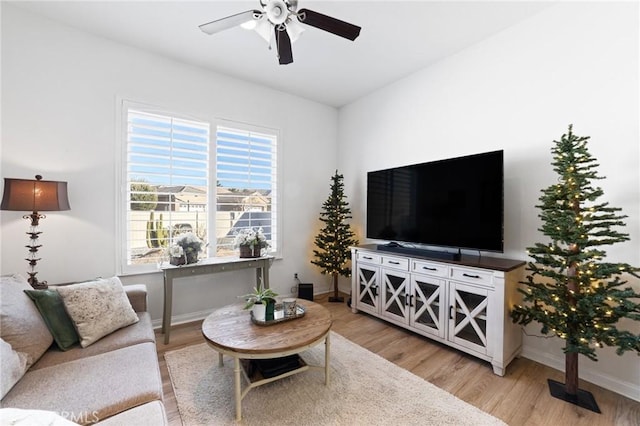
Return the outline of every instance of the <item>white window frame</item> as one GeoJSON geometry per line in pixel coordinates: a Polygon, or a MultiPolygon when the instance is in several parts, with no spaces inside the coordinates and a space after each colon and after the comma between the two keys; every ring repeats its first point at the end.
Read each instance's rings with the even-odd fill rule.
{"type": "MultiPolygon", "coordinates": [[[[118,158],[116,162],[117,166],[116,201],[116,242],[117,246],[116,269],[120,275],[151,273],[149,272],[157,272],[162,262],[168,260],[167,256],[160,262],[135,265],[129,263],[129,256],[127,238],[128,227],[127,216],[129,198],[128,175],[128,113],[130,109],[181,119],[209,124],[209,162],[208,189],[212,188],[212,182],[215,187],[211,171],[212,160],[213,156],[211,152],[214,147],[212,143],[214,125],[211,120],[190,114],[178,113],[170,109],[124,99],[119,99],[118,103],[119,109],[119,125],[117,151],[118,158]]],[[[206,218],[208,224],[212,223],[213,216],[210,207],[206,218]]],[[[208,193],[209,206],[211,206],[211,194],[208,193]]],[[[206,231],[211,233],[209,224],[206,231]]]]}
{"type": "Polygon", "coordinates": [[[127,149],[128,115],[129,108],[183,119],[197,121],[209,124],[210,133],[208,200],[209,209],[207,217],[209,235],[212,240],[208,252],[208,257],[215,257],[216,249],[215,233],[217,205],[216,192],[217,160],[216,156],[217,142],[217,131],[219,126],[244,131],[269,134],[276,137],[276,185],[272,190],[274,194],[272,208],[275,213],[275,218],[272,222],[272,230],[275,240],[275,247],[271,248],[270,255],[280,258],[282,254],[282,177],[282,135],[280,130],[273,127],[251,124],[219,118],[213,119],[207,119],[193,114],[177,113],[171,109],[125,99],[120,97],[117,101],[117,119],[116,164],[116,253],[116,270],[119,275],[130,275],[157,272],[160,267],[159,263],[152,264],[130,265],[126,233],[128,228],[127,219],[128,190],[127,179],[127,149]]]}
{"type": "MultiPolygon", "coordinates": [[[[212,157],[215,157],[211,161],[217,163],[217,134],[220,127],[232,129],[237,131],[261,134],[266,134],[275,137],[276,150],[275,161],[275,176],[276,182],[272,190],[272,210],[275,215],[275,220],[272,220],[272,233],[274,240],[273,245],[270,249],[269,254],[279,259],[282,255],[282,190],[282,138],[281,131],[274,127],[265,126],[218,118],[211,132],[214,145],[212,152],[212,157]]],[[[217,200],[214,198],[211,210],[217,213],[217,200]]],[[[217,169],[212,173],[213,185],[216,186],[217,169]]],[[[211,251],[215,252],[215,249],[211,251]]]]}

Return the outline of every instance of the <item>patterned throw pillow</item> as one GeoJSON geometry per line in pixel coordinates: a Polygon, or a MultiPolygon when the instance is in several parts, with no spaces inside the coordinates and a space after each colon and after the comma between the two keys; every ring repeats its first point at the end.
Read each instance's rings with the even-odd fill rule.
{"type": "Polygon", "coordinates": [[[139,321],[138,317],[131,305],[120,281],[116,276],[108,279],[104,279],[83,283],[57,287],[66,309],[80,337],[80,343],[82,347],[86,347],[114,331],[139,321]]]}

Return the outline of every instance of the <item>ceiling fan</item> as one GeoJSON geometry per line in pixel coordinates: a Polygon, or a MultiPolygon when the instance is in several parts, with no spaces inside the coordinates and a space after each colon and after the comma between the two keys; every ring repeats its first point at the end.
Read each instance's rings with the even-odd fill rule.
{"type": "Polygon", "coordinates": [[[279,64],[288,64],[293,62],[291,42],[296,40],[304,30],[300,23],[312,26],[350,40],[355,40],[359,35],[361,28],[357,26],[317,12],[307,9],[297,9],[298,0],[259,0],[262,10],[249,10],[207,23],[198,26],[202,31],[210,35],[239,25],[249,29],[253,28],[260,35],[271,45],[271,41],[275,39],[278,54],[279,64]]]}

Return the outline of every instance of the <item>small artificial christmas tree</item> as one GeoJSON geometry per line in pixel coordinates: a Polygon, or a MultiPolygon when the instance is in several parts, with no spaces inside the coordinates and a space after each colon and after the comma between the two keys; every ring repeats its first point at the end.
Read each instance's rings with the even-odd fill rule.
{"type": "Polygon", "coordinates": [[[631,287],[622,288],[627,282],[622,278],[625,273],[637,277],[639,269],[625,263],[604,263],[605,252],[599,247],[629,240],[628,235],[612,229],[624,225],[623,219],[628,217],[617,213],[621,210],[595,200],[603,194],[602,188],[592,186],[591,180],[600,179],[595,170],[597,165],[587,149],[588,137],[580,137],[573,134],[572,126],[552,150],[554,170],[559,174],[559,183],[544,189],[538,206],[543,224],[540,231],[552,239],[550,243],[537,243],[527,251],[535,261],[528,263],[525,289],[521,289],[525,305],[513,307],[512,319],[523,326],[535,320],[543,325],[540,333],[554,335],[566,341],[565,352],[565,384],[549,380],[550,391],[553,396],[600,413],[594,398],[589,392],[578,389],[578,355],[582,354],[597,362],[595,347],[616,346],[618,355],[628,350],[640,353],[640,336],[628,331],[618,330],[615,325],[622,317],[640,321],[640,305],[632,300],[640,297],[631,287]]]}
{"type": "Polygon", "coordinates": [[[315,243],[318,249],[313,250],[316,259],[310,262],[322,268],[322,273],[332,275],[334,295],[329,298],[329,302],[342,302],[344,298],[338,297],[338,275],[348,277],[352,274],[347,262],[351,259],[350,247],[359,243],[346,220],[352,217],[344,192],[343,176],[336,171],[332,178],[331,193],[323,205],[323,210],[320,214],[320,220],[324,222],[324,226],[315,238],[315,243]]]}

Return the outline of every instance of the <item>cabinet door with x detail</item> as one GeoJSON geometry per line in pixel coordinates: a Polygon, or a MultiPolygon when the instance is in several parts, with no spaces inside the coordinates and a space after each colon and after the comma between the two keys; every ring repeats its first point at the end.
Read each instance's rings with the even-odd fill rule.
{"type": "Polygon", "coordinates": [[[379,303],[380,299],[379,288],[379,275],[377,267],[358,263],[356,270],[357,280],[357,308],[362,311],[374,314],[379,314],[379,303]]]}
{"type": "Polygon", "coordinates": [[[383,269],[381,275],[383,289],[382,296],[382,313],[383,317],[399,322],[402,324],[408,324],[409,320],[409,312],[410,306],[409,289],[410,281],[408,273],[399,271],[383,269]]]}
{"type": "Polygon", "coordinates": [[[410,325],[416,329],[439,337],[444,339],[446,331],[446,285],[444,280],[433,277],[414,274],[412,277],[412,290],[413,294],[410,298],[411,311],[410,312],[410,325]]]}
{"type": "Polygon", "coordinates": [[[482,354],[488,354],[487,341],[487,316],[489,301],[489,290],[476,287],[450,281],[449,298],[449,321],[448,340],[482,354]]]}

